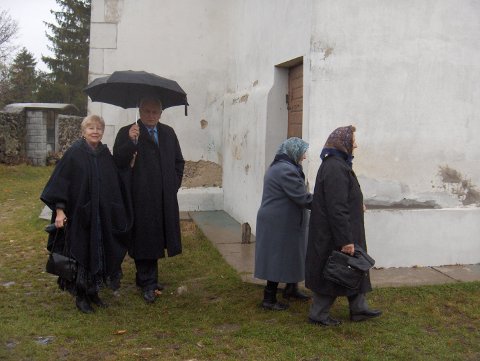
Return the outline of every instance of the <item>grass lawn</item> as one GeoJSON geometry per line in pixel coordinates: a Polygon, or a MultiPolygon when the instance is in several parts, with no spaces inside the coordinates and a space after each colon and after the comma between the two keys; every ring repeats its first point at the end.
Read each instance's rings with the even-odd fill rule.
{"type": "Polygon", "coordinates": [[[377,289],[369,295],[370,304],[385,311],[381,318],[362,323],[349,323],[346,299],[339,299],[333,308],[333,316],[346,321],[340,327],[323,328],[306,323],[308,303],[292,303],[287,312],[264,311],[258,306],[262,296],[262,287],[244,283],[192,222],[182,222],[184,253],[180,256],[160,261],[160,281],[166,284],[166,289],[153,305],[146,305],[134,284],[134,265],[128,255],[123,265],[124,277],[119,294],[114,294],[109,290],[102,290],[101,296],[111,307],[98,310],[92,315],[82,314],[76,310],[72,296],[57,289],[55,277],[43,272],[47,258],[45,222],[37,217],[43,207],[38,197],[53,168],[21,166],[10,167],[0,166],[0,246],[3,254],[0,260],[0,360],[311,360],[480,360],[480,282],[452,284],[426,287],[377,289]]]}

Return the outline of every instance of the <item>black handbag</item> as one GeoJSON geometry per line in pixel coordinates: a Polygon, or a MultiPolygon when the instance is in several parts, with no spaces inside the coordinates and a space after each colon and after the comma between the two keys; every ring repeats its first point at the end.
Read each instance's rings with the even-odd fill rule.
{"type": "Polygon", "coordinates": [[[366,276],[369,269],[373,267],[376,261],[366,253],[363,249],[358,246],[355,246],[355,251],[353,256],[337,251],[333,251],[329,257],[323,270],[323,274],[324,278],[344,287],[355,290],[359,288],[362,281],[366,276]]]}
{"type": "MultiPolygon", "coordinates": [[[[64,247],[63,254],[54,251],[55,247],[55,242],[57,238],[59,230],[57,228],[56,232],[52,247],[52,251],[49,255],[46,266],[46,272],[51,274],[56,275],[70,282],[74,281],[76,277],[77,269],[77,265],[76,260],[65,255],[69,253],[70,249],[68,248],[66,226],[65,227],[65,242],[64,247]]],[[[46,231],[51,233],[51,229],[47,231],[48,225],[46,231]]]]}

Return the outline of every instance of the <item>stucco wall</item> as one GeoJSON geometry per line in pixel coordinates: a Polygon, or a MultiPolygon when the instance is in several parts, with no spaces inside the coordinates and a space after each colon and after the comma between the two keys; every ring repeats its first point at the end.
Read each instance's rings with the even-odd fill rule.
{"type": "MultiPolygon", "coordinates": [[[[167,108],[162,115],[161,121],[173,127],[178,135],[184,158],[191,161],[205,160],[222,164],[222,147],[223,97],[225,86],[226,62],[228,37],[226,37],[229,21],[229,12],[224,11],[230,1],[222,2],[211,0],[163,0],[159,2],[155,0],[130,1],[126,0],[93,0],[92,4],[90,64],[90,80],[96,77],[110,74],[116,70],[143,70],[176,80],[188,95],[189,106],[187,118],[182,107],[167,108]]],[[[118,107],[99,103],[89,103],[89,112],[102,114],[107,124],[114,128],[104,136],[105,142],[112,148],[116,133],[121,126],[131,123],[136,119],[136,109],[126,111],[118,107]]]]}
{"type": "MultiPolygon", "coordinates": [[[[311,153],[318,154],[329,132],[339,125],[355,124],[358,129],[355,168],[360,175],[367,203],[374,205],[387,206],[394,204],[408,206],[455,207],[464,205],[462,197],[452,190],[447,174],[454,172],[471,182],[470,187],[480,186],[480,150],[477,137],[480,133],[480,47],[478,47],[480,30],[480,3],[470,1],[432,0],[412,0],[392,1],[370,0],[358,2],[339,0],[313,2],[312,55],[311,119],[309,134],[312,145],[311,153]],[[329,49],[329,55],[325,57],[325,49],[329,49]]],[[[320,162],[318,157],[313,157],[308,178],[313,179],[320,162]]]]}
{"type": "MultiPolygon", "coordinates": [[[[311,1],[260,1],[251,0],[234,2],[230,10],[232,14],[230,29],[227,88],[225,99],[224,142],[224,190],[225,210],[241,223],[248,222],[255,230],[256,222],[256,213],[261,201],[264,172],[272,160],[279,145],[286,137],[287,126],[285,97],[288,92],[288,71],[275,66],[303,56],[304,66],[304,110],[309,108],[308,88],[309,80],[308,75],[311,1]]],[[[303,123],[308,125],[309,113],[305,110],[303,123]]]]}
{"type": "MultiPolygon", "coordinates": [[[[467,0],[364,0],[357,2],[345,0],[227,0],[139,1],[127,0],[92,0],[90,79],[124,69],[149,71],[177,80],[187,93],[190,105],[188,117],[184,117],[182,107],[166,109],[161,120],[175,128],[186,160],[209,160],[223,166],[223,208],[241,223],[249,222],[255,234],[256,214],[261,198],[264,173],[278,145],[286,136],[286,104],[288,70],[276,66],[300,57],[304,65],[303,137],[311,144],[304,166],[312,190],[319,164],[319,153],[329,133],[338,126],[353,124],[357,126],[358,149],[354,163],[369,209],[366,216],[370,249],[381,266],[420,265],[479,262],[470,250],[477,250],[480,171],[480,149],[476,138],[480,132],[480,3],[467,0]],[[432,242],[440,242],[442,246],[431,255],[432,242]],[[448,248],[452,241],[458,243],[458,249],[448,248]]],[[[104,139],[110,146],[119,127],[135,120],[135,110],[126,111],[113,106],[90,103],[89,112],[103,114],[109,130],[104,139]]]]}

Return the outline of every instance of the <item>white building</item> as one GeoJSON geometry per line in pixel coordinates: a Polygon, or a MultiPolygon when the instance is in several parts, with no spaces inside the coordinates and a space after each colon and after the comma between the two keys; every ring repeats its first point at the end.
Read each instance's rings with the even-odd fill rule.
{"type": "MultiPolygon", "coordinates": [[[[223,166],[222,208],[241,223],[248,222],[255,233],[256,212],[260,204],[264,174],[278,146],[290,133],[300,135],[310,143],[308,160],[304,165],[309,184],[313,185],[320,162],[319,153],[329,133],[338,126],[356,124],[359,146],[354,163],[370,211],[366,213],[368,249],[381,267],[480,263],[480,150],[478,138],[480,131],[480,2],[465,0],[221,0],[92,0],[90,68],[90,80],[120,70],[145,70],[177,81],[188,94],[189,115],[185,118],[183,107],[166,109],[161,120],[175,128],[186,160],[209,160],[223,166]]],[[[98,103],[90,103],[88,111],[102,114],[108,123],[106,142],[111,146],[119,128],[135,119],[135,111],[98,103]]]]}

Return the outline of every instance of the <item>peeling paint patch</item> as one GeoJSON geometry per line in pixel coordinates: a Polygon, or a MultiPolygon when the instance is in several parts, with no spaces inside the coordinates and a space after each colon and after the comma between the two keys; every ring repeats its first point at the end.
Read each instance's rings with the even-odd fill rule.
{"type": "Polygon", "coordinates": [[[365,206],[366,204],[367,209],[434,209],[441,208],[436,202],[432,200],[428,201],[419,201],[417,200],[404,198],[400,201],[396,202],[387,202],[369,201],[365,201],[365,206]]]}
{"type": "Polygon", "coordinates": [[[208,125],[208,121],[207,121],[204,119],[203,119],[200,121],[201,129],[205,129],[208,125]]]}
{"type": "Polygon", "coordinates": [[[325,49],[324,50],[324,55],[323,60],[326,60],[333,52],[333,48],[329,47],[325,49]]]}
{"type": "Polygon", "coordinates": [[[258,84],[258,80],[255,80],[253,83],[253,87],[257,86],[258,84]]]}
{"type": "Polygon", "coordinates": [[[246,175],[248,175],[249,169],[250,167],[248,163],[244,168],[245,170],[246,175]]]}
{"type": "Polygon", "coordinates": [[[238,97],[233,99],[232,104],[241,103],[246,103],[248,100],[249,95],[247,94],[242,95],[244,96],[238,97]]]}
{"type": "Polygon", "coordinates": [[[463,205],[473,205],[480,206],[480,193],[470,179],[468,179],[458,171],[446,165],[447,166],[439,166],[439,175],[442,179],[444,189],[457,196],[463,205]]]}
{"type": "Polygon", "coordinates": [[[321,42],[322,41],[316,41],[311,44],[312,51],[318,53],[322,53],[323,56],[322,60],[326,60],[332,53],[333,55],[334,48],[331,46],[326,45],[321,42]]]}

